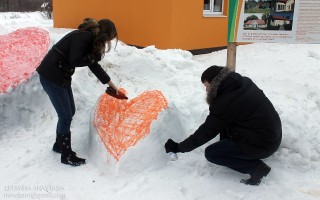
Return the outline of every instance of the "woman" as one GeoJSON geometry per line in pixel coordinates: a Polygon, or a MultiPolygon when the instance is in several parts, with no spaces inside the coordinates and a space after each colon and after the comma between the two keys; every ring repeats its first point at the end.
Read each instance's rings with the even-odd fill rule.
{"type": "Polygon", "coordinates": [[[207,100],[210,112],[204,123],[195,131],[195,133],[180,143],[176,143],[170,138],[165,145],[166,152],[183,152],[189,152],[206,143],[220,134],[220,141],[210,145],[205,150],[205,156],[208,161],[216,164],[228,167],[238,172],[251,175],[249,179],[240,182],[251,185],[259,185],[262,178],[268,175],[271,168],[261,160],[270,156],[277,150],[281,142],[282,136],[281,121],[278,114],[269,100],[262,91],[254,83],[250,78],[244,77],[237,73],[229,71],[228,67],[212,66],[203,72],[201,79],[206,88],[207,94],[207,100]]]}
{"type": "Polygon", "coordinates": [[[107,19],[103,19],[98,22],[95,20],[90,18],[86,18],[83,24],[79,25],[78,29],[71,32],[65,36],[56,44],[52,48],[45,57],[37,69],[40,78],[40,82],[44,90],[48,95],[58,115],[58,120],[56,132],[56,141],[53,146],[53,151],[61,153],[61,163],[77,166],[85,163],[85,159],[77,157],[75,152],[72,151],[71,144],[71,134],[70,127],[75,111],[75,107],[71,84],[72,76],[74,73],[76,67],[88,66],[93,73],[103,84],[107,84],[111,87],[118,93],[118,89],[113,83],[108,75],[98,63],[104,55],[107,43],[107,51],[110,51],[111,45],[111,40],[117,38],[117,31],[113,22],[107,19]]]}

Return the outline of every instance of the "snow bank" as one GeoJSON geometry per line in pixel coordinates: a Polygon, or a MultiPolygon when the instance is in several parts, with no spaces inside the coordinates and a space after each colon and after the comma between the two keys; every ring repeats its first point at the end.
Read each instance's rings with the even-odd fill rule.
{"type": "MultiPolygon", "coordinates": [[[[104,151],[91,126],[90,114],[94,108],[96,102],[106,87],[101,84],[87,68],[77,69],[73,79],[73,88],[77,111],[72,124],[73,148],[79,155],[88,159],[88,164],[75,168],[60,163],[60,156],[50,150],[55,138],[56,115],[48,98],[41,88],[37,74],[32,75],[28,82],[23,83],[10,93],[5,95],[0,95],[0,159],[2,163],[0,173],[2,194],[16,193],[20,191],[5,191],[6,186],[25,185],[29,186],[44,185],[57,185],[63,188],[64,199],[130,199],[134,200],[149,199],[197,199],[201,200],[214,199],[224,199],[228,200],[239,199],[253,200],[260,199],[304,199],[312,200],[320,198],[320,151],[319,147],[320,113],[320,45],[272,44],[254,44],[237,47],[237,71],[252,78],[271,100],[279,113],[283,123],[283,141],[278,151],[264,162],[272,167],[272,171],[263,181],[259,187],[252,187],[241,184],[238,181],[246,176],[226,168],[209,163],[204,157],[204,149],[208,144],[186,154],[179,154],[179,160],[175,162],[169,161],[164,152],[163,146],[166,139],[170,137],[177,141],[181,141],[196,130],[208,114],[208,107],[205,101],[205,89],[200,80],[201,72],[212,64],[225,65],[227,52],[224,50],[205,55],[193,56],[188,52],[180,50],[159,50],[152,46],[142,49],[138,49],[119,43],[117,49],[109,52],[101,62],[116,85],[127,90],[130,99],[147,90],[161,90],[168,101],[168,109],[159,116],[152,124],[150,135],[131,148],[118,164],[108,160],[104,151]]],[[[0,13],[0,33],[4,34],[21,27],[34,26],[43,27],[50,31],[51,42],[55,42],[71,29],[54,29],[50,20],[34,20],[34,16],[2,20],[4,14],[0,13]]]]}

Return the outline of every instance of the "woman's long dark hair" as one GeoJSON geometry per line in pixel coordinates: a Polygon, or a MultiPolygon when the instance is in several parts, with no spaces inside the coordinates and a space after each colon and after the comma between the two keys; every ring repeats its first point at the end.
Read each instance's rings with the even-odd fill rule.
{"type": "Polygon", "coordinates": [[[98,22],[95,20],[91,18],[86,18],[82,24],[77,28],[80,30],[84,30],[92,32],[93,34],[94,39],[93,44],[93,51],[92,53],[97,56],[103,56],[105,52],[106,48],[106,43],[108,44],[107,51],[108,52],[110,51],[111,47],[111,42],[115,37],[118,42],[118,34],[116,28],[114,24],[111,20],[107,19],[103,19],[98,22]]]}
{"type": "Polygon", "coordinates": [[[114,24],[111,20],[107,19],[103,19],[98,22],[100,28],[100,32],[98,35],[97,39],[103,43],[104,45],[103,53],[104,51],[105,53],[105,47],[106,41],[108,45],[107,52],[109,52],[111,48],[111,40],[115,39],[116,37],[116,43],[118,40],[118,35],[117,30],[114,24]]]}

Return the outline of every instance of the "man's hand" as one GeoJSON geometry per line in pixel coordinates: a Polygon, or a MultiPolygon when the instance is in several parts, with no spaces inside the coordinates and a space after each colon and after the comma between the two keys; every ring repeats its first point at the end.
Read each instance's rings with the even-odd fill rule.
{"type": "Polygon", "coordinates": [[[175,142],[171,139],[167,139],[169,140],[165,143],[166,154],[167,153],[171,152],[176,153],[180,152],[179,148],[179,144],[175,142]]]}

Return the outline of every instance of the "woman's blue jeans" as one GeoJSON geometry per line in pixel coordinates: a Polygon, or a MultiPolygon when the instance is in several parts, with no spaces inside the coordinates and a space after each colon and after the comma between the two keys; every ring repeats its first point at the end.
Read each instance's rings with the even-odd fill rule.
{"type": "Polygon", "coordinates": [[[218,165],[225,166],[230,168],[241,173],[248,174],[252,175],[257,168],[262,162],[260,159],[251,157],[242,153],[236,142],[232,141],[228,139],[223,139],[209,146],[205,149],[205,156],[207,160],[218,165]]]}
{"type": "Polygon", "coordinates": [[[40,82],[44,90],[48,95],[52,104],[53,104],[58,116],[58,119],[56,131],[57,134],[70,134],[70,128],[72,120],[73,115],[74,117],[75,111],[75,107],[72,89],[70,85],[65,87],[58,85],[55,83],[51,81],[40,75],[40,82]]]}

